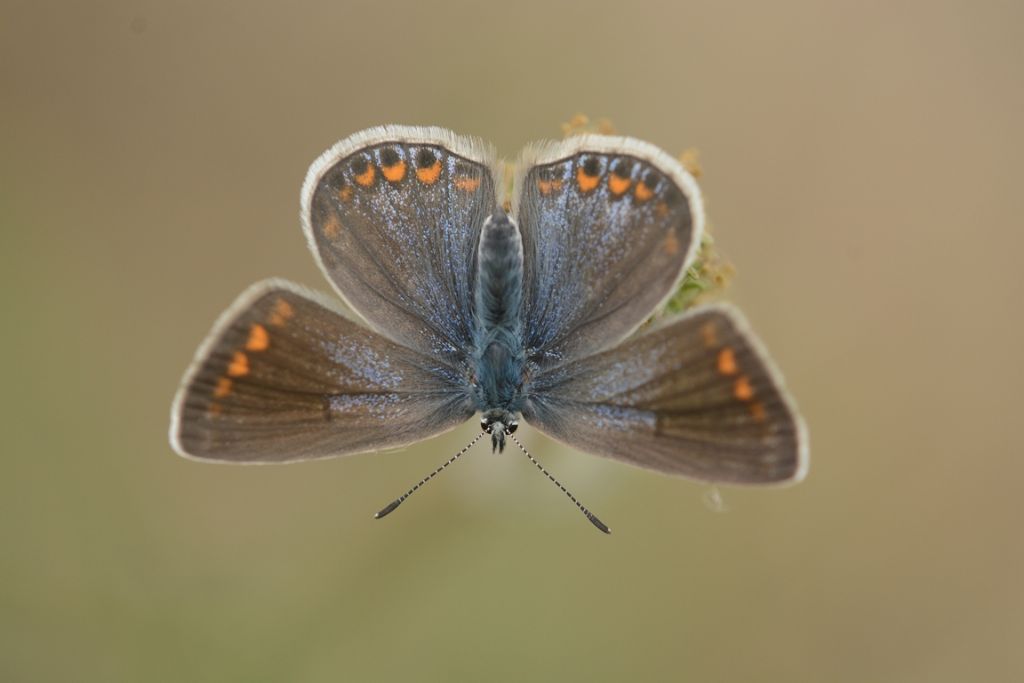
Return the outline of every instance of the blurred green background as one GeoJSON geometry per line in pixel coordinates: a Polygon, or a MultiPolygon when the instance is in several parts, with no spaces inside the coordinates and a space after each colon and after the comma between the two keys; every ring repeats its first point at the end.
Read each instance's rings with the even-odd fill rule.
{"type": "Polygon", "coordinates": [[[1022,5],[1008,2],[495,3],[0,2],[0,252],[4,454],[0,476],[0,681],[674,680],[719,681],[1010,681],[1024,678],[1021,507],[1022,277],[1022,5]],[[776,358],[811,427],[812,467],[807,482],[789,489],[720,489],[724,510],[711,503],[717,490],[563,449],[527,428],[522,434],[537,455],[615,530],[610,538],[598,533],[524,458],[478,449],[383,522],[371,515],[469,439],[477,423],[401,452],[279,467],[207,466],[173,456],[166,439],[169,405],[181,374],[218,313],[254,280],[277,275],[328,291],[301,237],[298,192],[309,162],[339,138],[380,123],[436,124],[492,140],[507,158],[530,140],[560,136],[559,124],[581,110],[673,152],[699,148],[713,234],[738,273],[726,295],[742,307],[776,358]]]}

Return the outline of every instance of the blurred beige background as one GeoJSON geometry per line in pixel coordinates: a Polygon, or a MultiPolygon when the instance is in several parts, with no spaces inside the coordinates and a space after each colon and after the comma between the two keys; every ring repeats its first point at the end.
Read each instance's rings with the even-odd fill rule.
{"type": "Polygon", "coordinates": [[[1024,678],[1021,510],[1022,277],[1022,5],[1008,2],[539,3],[297,3],[7,2],[0,3],[0,247],[4,455],[0,477],[0,677],[3,681],[672,680],[717,681],[1010,681],[1024,678]],[[363,127],[389,122],[440,125],[489,138],[509,157],[529,140],[560,135],[559,124],[578,111],[610,118],[620,130],[676,151],[700,149],[711,221],[720,247],[739,270],[727,297],[742,306],[780,364],[811,428],[812,466],[808,481],[789,490],[720,489],[726,511],[714,510],[712,489],[561,449],[527,429],[534,452],[616,531],[599,534],[522,458],[476,450],[384,522],[370,516],[470,438],[476,424],[399,453],[262,469],[205,465],[176,458],[165,443],[169,404],[181,374],[217,314],[250,282],[275,274],[328,291],[305,246],[297,216],[299,188],[308,164],[333,142],[363,127]]]}

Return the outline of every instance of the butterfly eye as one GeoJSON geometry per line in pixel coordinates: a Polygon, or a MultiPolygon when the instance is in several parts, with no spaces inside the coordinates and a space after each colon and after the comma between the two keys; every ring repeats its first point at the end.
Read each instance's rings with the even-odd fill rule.
{"type": "Polygon", "coordinates": [[[489,433],[490,431],[490,426],[486,418],[482,418],[480,423],[481,427],[482,430],[489,433]]]}
{"type": "Polygon", "coordinates": [[[510,434],[516,432],[516,431],[518,427],[518,422],[516,421],[512,421],[508,426],[506,431],[510,434]]]}

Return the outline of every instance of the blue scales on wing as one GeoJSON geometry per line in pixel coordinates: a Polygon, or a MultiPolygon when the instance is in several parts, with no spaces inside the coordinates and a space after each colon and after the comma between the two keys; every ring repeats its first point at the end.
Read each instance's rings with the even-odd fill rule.
{"type": "Polygon", "coordinates": [[[556,143],[528,148],[520,163],[514,212],[522,233],[524,256],[523,326],[528,357],[536,372],[612,347],[635,330],[673,292],[694,255],[702,234],[703,213],[696,183],[677,161],[649,144],[626,138],[584,135],[556,143]]]}
{"type": "Polygon", "coordinates": [[[703,307],[630,337],[674,291],[694,257],[702,235],[703,214],[698,185],[678,162],[651,145],[626,138],[582,136],[528,151],[521,166],[516,207],[524,248],[523,326],[527,358],[522,415],[530,424],[570,446],[650,469],[712,482],[771,483],[798,480],[806,470],[807,448],[804,426],[767,356],[735,310],[723,307],[703,307]]]}
{"type": "Polygon", "coordinates": [[[668,320],[612,349],[556,367],[537,378],[522,414],[527,421],[551,436],[574,447],[661,472],[714,482],[762,484],[801,480],[807,468],[807,438],[803,423],[766,353],[736,310],[721,306],[704,306],[668,320]]]}
{"type": "Polygon", "coordinates": [[[362,132],[339,143],[321,157],[309,171],[302,195],[304,225],[310,246],[321,267],[342,298],[379,333],[414,350],[440,359],[462,372],[471,373],[474,305],[472,292],[476,250],[481,227],[496,206],[494,156],[489,147],[472,138],[460,137],[442,129],[389,126],[362,132]]]}
{"type": "Polygon", "coordinates": [[[183,381],[174,405],[170,439],[176,451],[193,458],[230,462],[284,462],[341,455],[401,446],[444,431],[464,422],[474,412],[461,386],[462,378],[445,363],[394,342],[344,317],[334,301],[278,279],[251,286],[223,315],[200,348],[183,381]]]}

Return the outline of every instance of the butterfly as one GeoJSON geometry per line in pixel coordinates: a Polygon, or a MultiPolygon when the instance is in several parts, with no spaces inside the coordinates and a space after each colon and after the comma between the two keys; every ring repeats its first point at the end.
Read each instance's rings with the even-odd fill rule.
{"type": "MultiPolygon", "coordinates": [[[[766,484],[798,481],[806,474],[809,456],[805,425],[765,350],[735,308],[721,304],[701,306],[645,326],[678,287],[702,239],[704,215],[698,184],[677,160],[651,144],[625,137],[586,135],[526,147],[516,164],[510,200],[503,197],[504,171],[490,145],[440,128],[384,126],[357,133],[331,147],[311,165],[301,191],[301,219],[310,250],[337,294],[362,320],[352,320],[334,299],[277,278],[254,284],[219,318],[185,374],[172,407],[170,442],[179,454],[200,460],[242,463],[290,462],[399,447],[436,435],[479,415],[481,432],[464,449],[379,513],[383,517],[487,434],[499,453],[510,439],[555,482],[514,436],[521,420],[568,446],[645,468],[707,482],[766,484]]],[[[558,484],[599,529],[609,528],[558,484]]]]}

